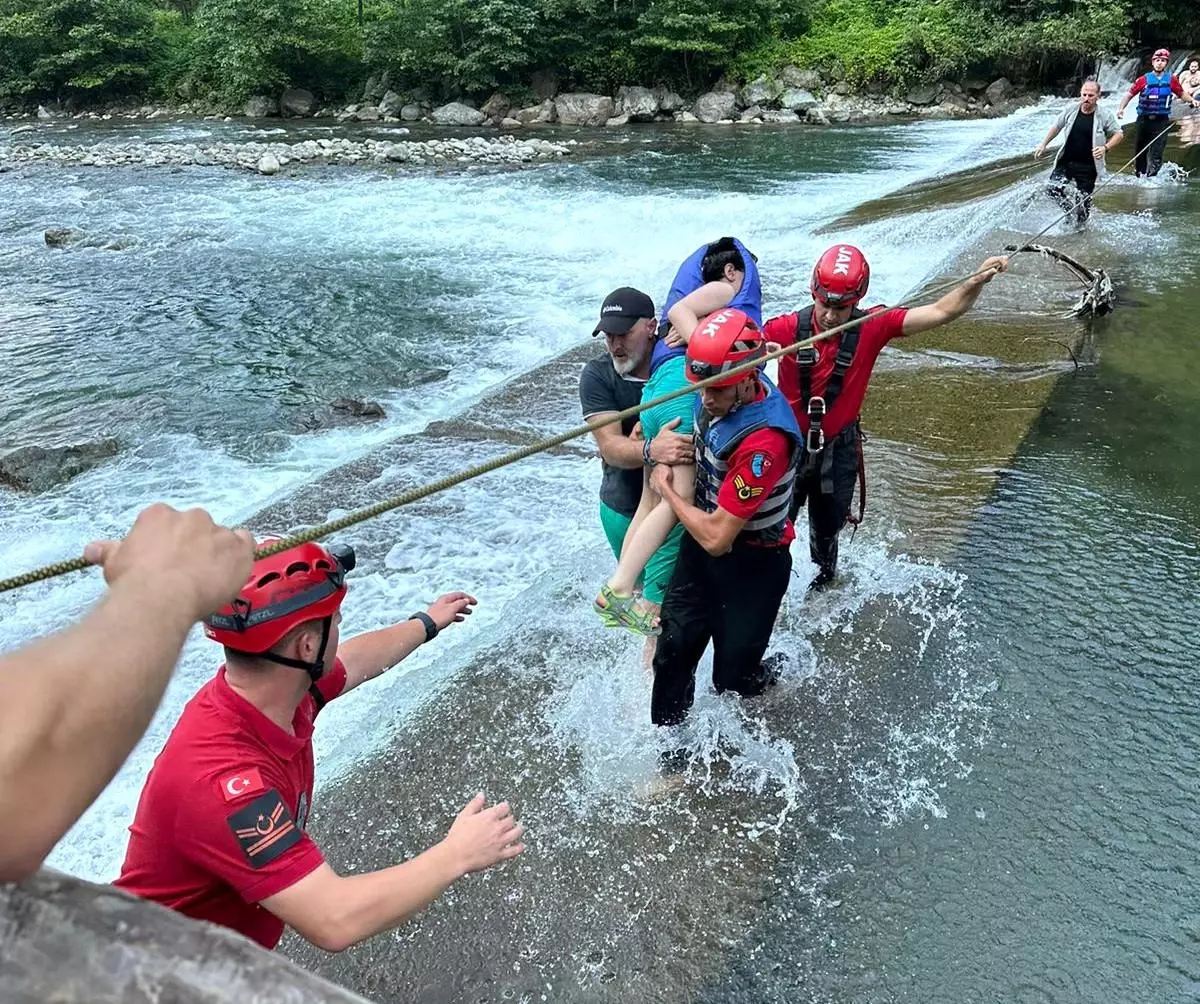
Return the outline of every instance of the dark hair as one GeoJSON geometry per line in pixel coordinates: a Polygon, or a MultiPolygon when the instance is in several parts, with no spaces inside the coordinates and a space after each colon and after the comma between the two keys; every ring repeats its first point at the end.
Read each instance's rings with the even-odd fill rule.
{"type": "Polygon", "coordinates": [[[722,280],[726,265],[732,264],[736,270],[745,272],[746,268],[745,260],[732,237],[722,237],[717,241],[709,244],[701,263],[701,273],[704,283],[722,280]]]}

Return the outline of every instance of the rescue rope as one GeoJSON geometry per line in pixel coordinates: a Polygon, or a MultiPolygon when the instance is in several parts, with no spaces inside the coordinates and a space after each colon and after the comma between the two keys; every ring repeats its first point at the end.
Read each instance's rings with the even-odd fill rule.
{"type": "MultiPolygon", "coordinates": [[[[860,325],[872,315],[868,314],[769,353],[764,357],[741,364],[726,371],[613,414],[602,420],[577,426],[563,433],[541,440],[498,457],[355,511],[337,519],[312,527],[258,549],[255,558],[267,557],[301,544],[317,540],[518,462],[594,432],[598,429],[638,416],[644,411],[703,389],[733,374],[749,372],[769,362],[803,350],[860,325]]],[[[46,565],[30,571],[0,580],[0,594],[92,567],[82,556],[46,565]]],[[[946,292],[990,271],[982,269],[931,288],[925,294],[933,303],[946,292]]],[[[1136,161],[1137,157],[1175,125],[1170,123],[1092,193],[1100,190],[1136,161]]],[[[1066,210],[1025,244],[1034,242],[1074,210],[1066,210]]]]}

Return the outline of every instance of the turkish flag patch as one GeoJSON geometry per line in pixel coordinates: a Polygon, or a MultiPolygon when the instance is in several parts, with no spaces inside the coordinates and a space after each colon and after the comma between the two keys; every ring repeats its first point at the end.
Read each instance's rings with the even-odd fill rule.
{"type": "Polygon", "coordinates": [[[284,852],[302,839],[303,834],[277,790],[271,789],[249,805],[227,817],[227,821],[252,867],[260,868],[275,860],[284,852]]]}
{"type": "Polygon", "coordinates": [[[224,777],[219,782],[223,798],[228,802],[265,789],[259,770],[255,768],[250,768],[224,777]]]}

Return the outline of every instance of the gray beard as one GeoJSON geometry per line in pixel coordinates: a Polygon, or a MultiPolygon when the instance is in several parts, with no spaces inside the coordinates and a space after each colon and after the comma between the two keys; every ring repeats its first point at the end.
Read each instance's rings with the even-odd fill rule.
{"type": "Polygon", "coordinates": [[[619,376],[626,376],[635,371],[642,361],[640,357],[627,356],[622,361],[615,358],[612,360],[614,368],[619,376]]]}

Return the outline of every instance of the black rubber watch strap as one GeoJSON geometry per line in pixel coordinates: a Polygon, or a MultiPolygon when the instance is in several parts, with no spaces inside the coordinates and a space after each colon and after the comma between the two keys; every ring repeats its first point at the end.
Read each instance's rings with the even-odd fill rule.
{"type": "Polygon", "coordinates": [[[425,628],[426,633],[425,642],[429,642],[435,638],[439,631],[438,626],[430,616],[424,612],[417,612],[410,616],[409,620],[418,620],[422,622],[425,628]]]}

